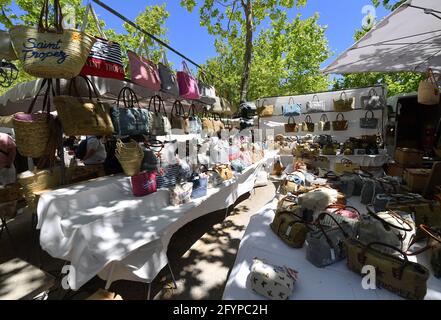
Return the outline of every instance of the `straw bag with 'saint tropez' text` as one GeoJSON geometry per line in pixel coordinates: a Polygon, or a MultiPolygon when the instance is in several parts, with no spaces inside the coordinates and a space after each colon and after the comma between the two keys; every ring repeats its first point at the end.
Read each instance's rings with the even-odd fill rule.
{"type": "Polygon", "coordinates": [[[59,0],[54,0],[54,27],[50,28],[48,21],[49,17],[49,0],[44,0],[39,19],[38,27],[20,26],[13,26],[10,30],[11,38],[16,55],[22,61],[24,70],[31,75],[42,78],[64,78],[68,79],[77,76],[80,72],[86,61],[90,51],[96,39],[79,30],[69,29],[64,30],[62,24],[63,16],[59,0]]]}

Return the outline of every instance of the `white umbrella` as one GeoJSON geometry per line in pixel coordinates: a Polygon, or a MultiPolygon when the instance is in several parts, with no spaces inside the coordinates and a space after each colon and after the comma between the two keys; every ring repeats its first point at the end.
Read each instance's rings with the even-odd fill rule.
{"type": "Polygon", "coordinates": [[[362,38],[343,53],[322,72],[329,74],[338,74],[372,72],[400,72],[404,71],[417,72],[426,72],[428,68],[432,68],[436,73],[441,73],[441,0],[408,0],[398,8],[376,25],[362,38]]]}

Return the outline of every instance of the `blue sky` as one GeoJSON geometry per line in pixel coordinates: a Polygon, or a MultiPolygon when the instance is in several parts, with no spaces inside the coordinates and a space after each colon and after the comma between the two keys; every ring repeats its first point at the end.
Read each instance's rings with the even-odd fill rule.
{"type": "MultiPolygon", "coordinates": [[[[168,30],[167,36],[171,46],[180,51],[198,63],[203,63],[207,59],[216,55],[214,48],[214,38],[208,34],[205,28],[199,25],[199,18],[197,9],[191,14],[179,5],[180,0],[101,0],[132,20],[148,5],[161,4],[165,2],[170,15],[166,23],[168,30]]],[[[304,19],[318,12],[320,16],[318,24],[327,26],[326,35],[329,41],[329,45],[334,57],[353,44],[353,36],[356,29],[361,27],[363,17],[362,8],[366,5],[372,4],[370,0],[308,0],[307,6],[299,10],[293,9],[288,12],[289,17],[294,17],[300,12],[304,19]]],[[[120,32],[124,31],[120,20],[94,3],[94,8],[101,19],[105,20],[108,26],[120,32]]],[[[181,58],[170,52],[167,57],[176,67],[180,66],[181,58]]],[[[382,8],[377,8],[376,13],[379,20],[388,13],[382,8]]],[[[331,58],[322,65],[325,66],[334,59],[331,58]]]]}

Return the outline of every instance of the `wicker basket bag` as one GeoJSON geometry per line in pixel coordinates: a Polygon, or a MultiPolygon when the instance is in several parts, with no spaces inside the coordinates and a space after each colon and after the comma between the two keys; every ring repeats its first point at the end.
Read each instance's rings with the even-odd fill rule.
{"type": "Polygon", "coordinates": [[[124,172],[128,176],[134,176],[140,172],[141,165],[144,155],[143,151],[137,142],[133,140],[127,143],[123,143],[120,139],[119,141],[118,139],[116,147],[115,155],[122,167],[124,172]]]}
{"type": "Polygon", "coordinates": [[[96,39],[79,30],[69,29],[64,30],[62,26],[63,17],[59,0],[54,0],[54,14],[55,20],[54,27],[50,28],[48,21],[49,13],[49,0],[44,0],[40,16],[38,28],[26,26],[13,26],[10,30],[11,41],[15,52],[17,56],[23,63],[23,68],[27,73],[36,77],[47,78],[64,78],[68,79],[77,76],[83,67],[88,57],[90,51],[96,39]]]}

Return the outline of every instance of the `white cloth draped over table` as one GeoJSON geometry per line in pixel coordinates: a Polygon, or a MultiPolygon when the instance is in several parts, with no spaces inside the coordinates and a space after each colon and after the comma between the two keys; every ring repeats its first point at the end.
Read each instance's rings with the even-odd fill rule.
{"type": "MultiPolygon", "coordinates": [[[[306,260],[305,246],[301,249],[293,249],[280,240],[270,228],[270,224],[274,218],[277,203],[273,202],[266,206],[257,214],[252,217],[240,244],[235,263],[228,279],[223,296],[224,300],[258,300],[266,299],[252,292],[248,279],[253,258],[257,257],[275,265],[291,267],[299,272],[299,276],[290,299],[295,300],[401,300],[399,296],[383,288],[378,288],[374,290],[366,290],[362,288],[362,277],[348,269],[345,260],[323,268],[317,268],[306,260]]],[[[427,289],[426,300],[441,300],[441,281],[431,275],[427,283],[427,289]]],[[[428,254],[426,253],[416,256],[409,256],[409,260],[423,264],[430,270],[428,254]]],[[[359,197],[348,198],[348,205],[356,207],[361,212],[365,212],[364,207],[359,201],[359,197]]]]}
{"type": "Polygon", "coordinates": [[[71,289],[76,290],[97,274],[109,283],[121,279],[139,281],[150,283],[167,263],[167,246],[173,234],[188,222],[211,212],[229,207],[242,195],[252,190],[258,172],[263,169],[265,164],[267,170],[271,168],[275,154],[269,153],[261,162],[247,168],[242,174],[237,174],[235,178],[214,189],[209,189],[206,197],[200,198],[181,206],[169,206],[169,190],[159,190],[155,193],[138,199],[132,195],[130,178],[119,175],[101,178],[96,180],[63,188],[43,194],[40,198],[37,213],[41,247],[53,257],[70,261],[75,270],[67,275],[71,289]]]}

